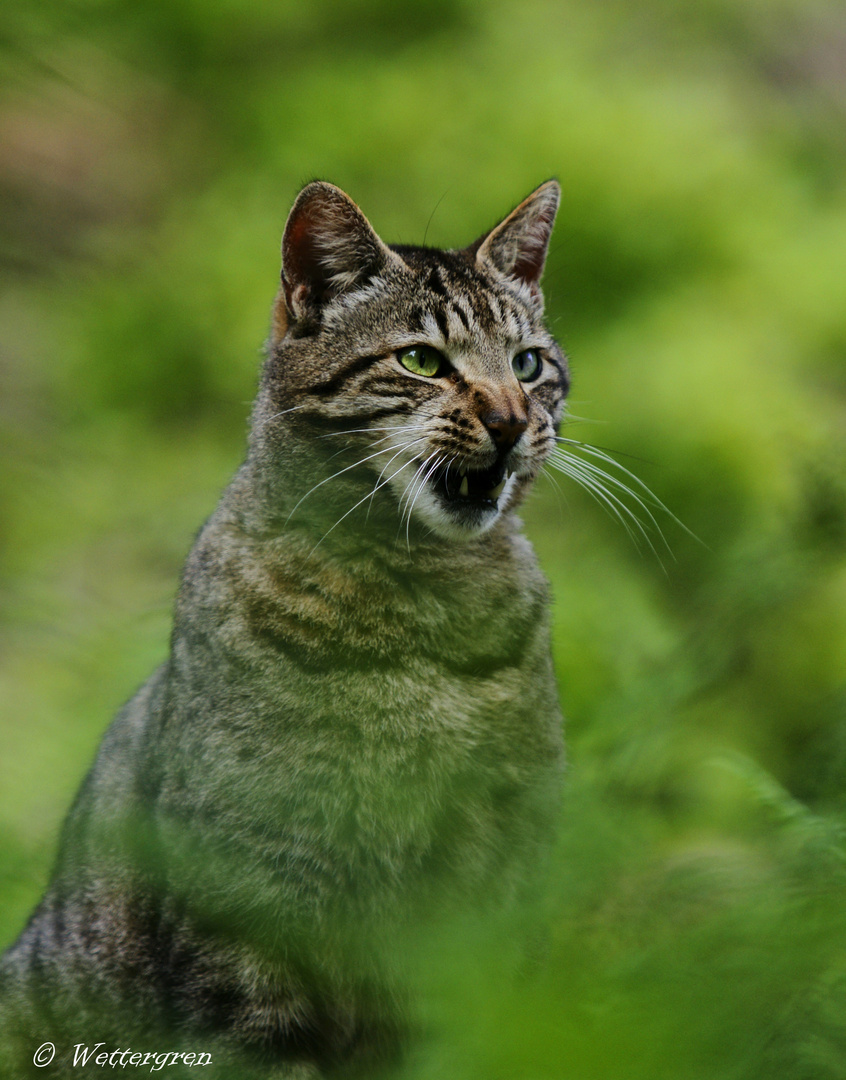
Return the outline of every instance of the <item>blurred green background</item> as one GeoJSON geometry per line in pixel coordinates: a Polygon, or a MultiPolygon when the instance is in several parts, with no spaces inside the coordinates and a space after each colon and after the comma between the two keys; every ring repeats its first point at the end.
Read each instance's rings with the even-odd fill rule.
{"type": "Polygon", "coordinates": [[[703,542],[697,543],[665,516],[662,527],[673,553],[659,561],[569,481],[541,482],[525,517],[555,592],[555,655],[566,716],[570,766],[541,963],[516,976],[497,936],[455,968],[430,1003],[431,1033],[402,1076],[484,1080],[740,1080],[827,1080],[846,1076],[846,5],[828,0],[529,0],[476,3],[466,0],[251,0],[6,0],[0,20],[0,438],[0,945],[16,936],[48,875],[60,822],[113,713],[166,653],[172,598],[190,540],[239,460],[278,271],[278,245],[288,207],[302,182],[326,177],[349,191],[387,241],[462,246],[495,222],[542,180],[556,174],[564,194],[545,279],[550,319],[573,363],[572,413],[595,422],[573,424],[566,434],[613,449],[703,542]]]}

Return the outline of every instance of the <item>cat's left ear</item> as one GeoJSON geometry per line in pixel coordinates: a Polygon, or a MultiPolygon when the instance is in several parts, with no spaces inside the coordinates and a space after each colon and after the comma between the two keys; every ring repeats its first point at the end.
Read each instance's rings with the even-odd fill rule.
{"type": "Polygon", "coordinates": [[[282,240],[282,284],[274,314],[274,341],[284,335],[289,321],[310,327],[319,323],[322,309],[329,301],[379,275],[390,262],[404,265],[401,259],[384,244],[353,200],[335,185],[316,180],[301,191],[288,217],[282,240]]]}
{"type": "Polygon", "coordinates": [[[477,263],[487,264],[506,276],[526,285],[536,298],[540,297],[539,282],[543,272],[550,238],[560,199],[560,187],[557,181],[551,179],[539,187],[497,226],[466,249],[469,254],[475,254],[477,263]]]}

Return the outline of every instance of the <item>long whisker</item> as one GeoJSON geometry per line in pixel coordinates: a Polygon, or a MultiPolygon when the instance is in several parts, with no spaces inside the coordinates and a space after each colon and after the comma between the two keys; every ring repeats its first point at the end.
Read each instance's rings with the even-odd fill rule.
{"type": "Polygon", "coordinates": [[[411,506],[428,478],[432,470],[423,477],[424,472],[432,461],[435,469],[440,458],[439,450],[435,450],[423,460],[406,486],[400,501],[401,519],[405,518],[407,513],[410,517],[411,506]],[[417,490],[412,498],[416,486],[417,490]]]}
{"type": "Polygon", "coordinates": [[[558,449],[551,454],[552,462],[565,462],[584,479],[588,479],[602,489],[605,494],[624,510],[627,515],[638,523],[639,531],[645,535],[645,531],[633,511],[620,500],[608,485],[629,496],[642,508],[664,543],[668,547],[660,527],[646,502],[623,481],[592,463],[577,458],[569,452],[558,449]]]}
{"type": "Polygon", "coordinates": [[[639,547],[637,533],[641,534],[658,558],[657,553],[642,523],[635,513],[600,481],[581,468],[586,464],[572,455],[563,456],[557,452],[550,456],[549,463],[562,472],[572,478],[609,511],[623,526],[635,546],[639,547]]]}
{"type": "MultiPolygon", "coordinates": [[[[394,460],[402,453],[414,443],[410,443],[398,449],[386,463],[381,470],[377,479],[377,483],[369,494],[370,504],[365,518],[365,522],[369,519],[369,515],[373,504],[373,497],[382,485],[380,482],[386,471],[394,460]]],[[[415,460],[420,455],[415,455],[411,460],[415,460]]],[[[419,439],[414,442],[421,441],[419,439]]]]}
{"type": "Polygon", "coordinates": [[[406,499],[417,476],[425,470],[425,474],[420,479],[413,497],[408,504],[404,514],[406,522],[406,540],[408,549],[410,550],[410,523],[414,505],[429,479],[443,461],[442,455],[436,451],[427,458],[418,470],[404,494],[403,499],[406,499]],[[426,471],[426,466],[431,461],[432,463],[426,471]]]}
{"type": "Polygon", "coordinates": [[[556,441],[560,444],[551,451],[548,460],[549,464],[574,480],[614,517],[621,523],[634,544],[639,547],[639,538],[644,539],[662,567],[663,563],[648,532],[648,527],[654,529],[671,558],[675,558],[652,510],[663,512],[694,539],[698,539],[665,505],[643,481],[603,449],[577,440],[557,436],[556,441]],[[624,497],[631,499],[649,519],[646,525],[634,510],[624,501],[624,497]],[[614,467],[633,484],[597,465],[597,460],[614,467]],[[578,450],[595,460],[588,460],[575,454],[572,450],[578,450]]]}
{"type": "Polygon", "coordinates": [[[390,433],[405,432],[413,430],[422,430],[425,425],[420,423],[402,425],[365,427],[346,429],[321,434],[316,437],[322,439],[361,433],[366,434],[370,434],[378,432],[386,432],[390,433]]]}
{"type": "Polygon", "coordinates": [[[369,492],[345,512],[326,532],[312,549],[309,555],[313,554],[316,549],[337,526],[358,507],[368,499],[371,499],[378,489],[388,483],[397,475],[415,461],[419,455],[415,455],[407,462],[402,465],[389,476],[380,482],[369,492]]]}
{"type": "MultiPolygon", "coordinates": [[[[415,430],[422,430],[417,427],[405,427],[401,429],[385,429],[389,433],[371,442],[368,449],[374,449],[382,444],[387,442],[396,435],[409,435],[413,434],[415,430]]],[[[332,454],[326,461],[330,461],[341,454],[350,447],[348,444],[332,454]]],[[[393,447],[382,448],[390,451],[393,447]]]]}
{"type": "MultiPolygon", "coordinates": [[[[301,497],[289,513],[285,523],[287,523],[305,499],[320,487],[341,475],[377,457],[386,452],[384,447],[355,462],[347,466],[328,477],[320,481],[301,497]]],[[[422,436],[404,445],[400,450],[409,448],[419,442],[424,441],[425,436],[422,436]]],[[[395,447],[388,447],[387,450],[397,449],[395,447]]]]}
{"type": "Polygon", "coordinates": [[[620,463],[606,451],[599,447],[558,436],[558,442],[566,445],[572,446],[617,468],[634,482],[652,506],[664,513],[689,535],[693,539],[701,542],[697,536],[677,517],[669,509],[642,480],[620,463]]]}
{"type": "Polygon", "coordinates": [[[283,410],[282,410],[264,419],[256,429],[257,431],[262,429],[269,423],[287,414],[305,407],[305,403],[302,403],[283,410]]]}
{"type": "Polygon", "coordinates": [[[562,419],[562,425],[581,424],[591,424],[600,425],[609,423],[605,420],[599,420],[592,418],[583,417],[573,413],[567,409],[562,419]]]}
{"type": "Polygon", "coordinates": [[[424,470],[430,461],[437,456],[437,450],[434,450],[422,461],[411,478],[406,485],[399,502],[402,520],[405,516],[405,508],[411,491],[424,470]]]}
{"type": "MultiPolygon", "coordinates": [[[[540,474],[552,487],[557,498],[569,506],[566,494],[561,485],[551,471],[542,468],[540,474]]],[[[560,502],[558,508],[560,512],[560,502]]]]}

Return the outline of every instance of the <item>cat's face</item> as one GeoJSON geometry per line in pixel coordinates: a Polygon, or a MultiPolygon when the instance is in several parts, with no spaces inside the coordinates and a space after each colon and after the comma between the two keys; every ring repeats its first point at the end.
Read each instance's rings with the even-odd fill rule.
{"type": "Polygon", "coordinates": [[[543,306],[538,284],[558,199],[556,183],[543,185],[495,229],[466,250],[453,252],[383,245],[351,200],[328,184],[312,184],[302,192],[289,218],[283,243],[283,289],[276,309],[275,347],[288,373],[287,392],[291,406],[346,434],[355,447],[356,464],[343,471],[361,478],[362,502],[378,490],[391,491],[402,528],[416,521],[443,538],[464,539],[483,533],[526,492],[554,447],[568,385],[566,359],[542,322],[543,306]]]}

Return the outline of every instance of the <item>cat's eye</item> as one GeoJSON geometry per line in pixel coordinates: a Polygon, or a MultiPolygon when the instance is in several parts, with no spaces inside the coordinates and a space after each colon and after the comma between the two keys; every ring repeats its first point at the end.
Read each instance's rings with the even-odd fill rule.
{"type": "Polygon", "coordinates": [[[419,345],[402,349],[397,352],[397,360],[409,371],[420,376],[433,377],[442,374],[446,367],[446,361],[443,355],[431,346],[419,345]]]}
{"type": "Polygon", "coordinates": [[[517,379],[522,382],[532,381],[540,374],[542,363],[540,355],[538,351],[534,349],[528,349],[517,354],[512,361],[512,368],[517,379]]]}

